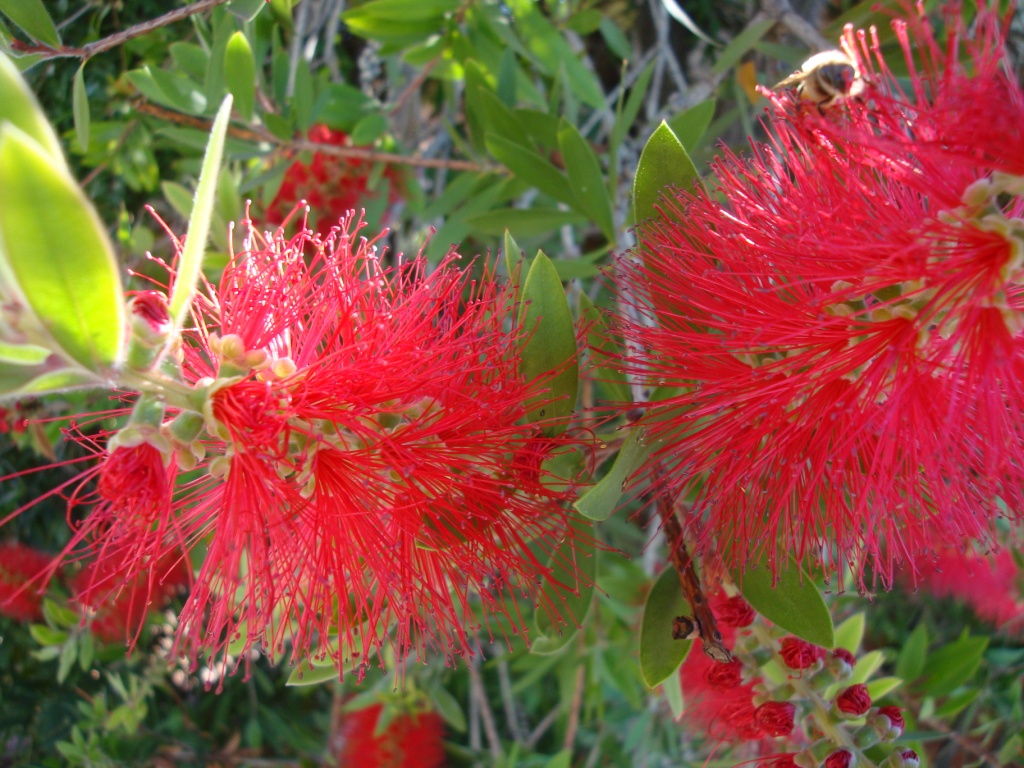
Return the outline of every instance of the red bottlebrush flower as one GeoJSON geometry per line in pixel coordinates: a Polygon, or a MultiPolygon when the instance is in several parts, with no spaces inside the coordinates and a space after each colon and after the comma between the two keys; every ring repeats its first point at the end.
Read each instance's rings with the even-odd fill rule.
{"type": "Polygon", "coordinates": [[[738,595],[730,597],[719,598],[713,602],[713,609],[716,619],[723,625],[738,628],[746,627],[753,623],[756,613],[750,604],[742,597],[738,595]]]}
{"type": "Polygon", "coordinates": [[[890,584],[895,564],[965,538],[992,538],[994,520],[1024,510],[1024,266],[1024,182],[1014,174],[1024,173],[1024,94],[1004,69],[1001,26],[991,11],[981,10],[975,40],[965,43],[963,22],[953,22],[948,45],[938,43],[923,20],[895,24],[910,62],[912,43],[927,53],[929,65],[911,72],[912,93],[906,96],[886,66],[873,39],[848,33],[847,45],[871,81],[862,101],[848,99],[823,114],[787,94],[772,95],[769,141],[745,160],[729,153],[715,164],[716,191],[682,192],[664,203],[663,217],[641,225],[639,258],[621,261],[622,300],[633,307],[619,323],[632,353],[623,366],[643,384],[680,392],[665,401],[623,406],[647,409],[639,421],[658,448],[651,461],[663,471],[646,476],[673,498],[694,498],[688,522],[702,549],[734,567],[764,560],[780,564],[790,556],[841,576],[850,564],[859,578],[868,570],[890,584]]]}
{"type": "Polygon", "coordinates": [[[135,643],[149,613],[162,607],[178,588],[186,585],[189,580],[188,570],[182,559],[169,555],[126,578],[122,570],[110,568],[103,559],[87,565],[70,583],[72,599],[85,609],[85,620],[92,633],[105,642],[120,642],[131,645],[135,643]]]}
{"type": "Polygon", "coordinates": [[[788,702],[777,702],[772,701],[764,703],[756,709],[754,717],[755,721],[764,734],[771,737],[789,736],[793,731],[795,724],[796,707],[788,702]]]}
{"type": "Polygon", "coordinates": [[[1024,637],[1024,575],[1014,559],[1012,551],[1003,551],[989,555],[982,555],[970,551],[944,550],[920,568],[917,574],[903,572],[901,581],[925,590],[937,597],[957,599],[969,605],[979,617],[992,623],[1002,631],[1024,637]]]}
{"type": "MultiPolygon", "coordinates": [[[[741,675],[742,663],[738,660],[724,664],[711,659],[705,654],[694,649],[685,659],[680,669],[681,680],[686,707],[682,722],[688,729],[705,732],[713,738],[729,742],[738,742],[763,738],[763,733],[754,718],[755,709],[753,702],[755,680],[743,684],[741,675]]],[[[727,646],[731,646],[735,638],[734,628],[721,624],[723,639],[727,646]]]]}
{"type": "MultiPolygon", "coordinates": [[[[372,163],[359,158],[349,158],[316,151],[310,160],[295,159],[286,171],[282,183],[274,199],[267,207],[266,218],[269,223],[282,225],[300,200],[306,200],[314,217],[313,222],[323,224],[324,228],[335,224],[351,212],[360,210],[367,201],[378,196],[378,191],[368,189],[372,163]]],[[[348,145],[348,136],[344,132],[332,130],[324,125],[317,125],[310,129],[308,136],[309,141],[321,144],[343,147],[348,145]]],[[[398,173],[389,165],[382,176],[391,182],[391,199],[397,199],[396,186],[401,182],[398,173]]]]}
{"type": "Polygon", "coordinates": [[[788,668],[795,670],[803,670],[809,668],[817,662],[825,658],[825,649],[795,637],[786,637],[781,642],[780,656],[788,668]]]}
{"type": "Polygon", "coordinates": [[[825,768],[850,768],[854,761],[854,757],[852,753],[846,750],[839,750],[832,753],[825,759],[824,764],[825,768]]]}
{"type": "Polygon", "coordinates": [[[442,740],[444,729],[443,719],[434,711],[411,714],[401,714],[393,718],[382,732],[377,733],[378,723],[383,707],[378,704],[345,714],[341,730],[342,744],[339,756],[339,764],[352,768],[441,768],[446,762],[442,740]]]}
{"type": "Polygon", "coordinates": [[[889,720],[889,726],[886,735],[890,740],[898,738],[901,736],[905,728],[905,722],[900,708],[895,706],[885,706],[878,709],[878,715],[883,716],[889,720]]]}
{"type": "Polygon", "coordinates": [[[53,559],[51,555],[16,542],[0,542],[0,614],[21,621],[29,622],[38,621],[42,618],[41,602],[42,598],[37,589],[28,584],[49,569],[53,559]]]}
{"type": "Polygon", "coordinates": [[[705,671],[705,678],[709,686],[715,690],[729,690],[742,685],[742,676],[743,664],[738,660],[725,663],[716,663],[708,667],[705,671]]]}
{"type": "Polygon", "coordinates": [[[863,684],[855,684],[846,688],[837,695],[835,702],[837,709],[844,714],[854,717],[863,716],[871,706],[872,702],[867,686],[863,684]]]}
{"type": "Polygon", "coordinates": [[[794,754],[790,753],[789,754],[785,754],[774,756],[765,763],[766,768],[797,768],[797,765],[794,760],[794,754]]]}
{"type": "MultiPolygon", "coordinates": [[[[563,575],[558,583],[543,559],[577,534],[568,524],[567,502],[575,494],[563,478],[556,484],[542,462],[585,441],[570,432],[538,441],[539,425],[526,423],[526,415],[547,392],[547,379],[524,380],[519,371],[523,328],[506,322],[517,295],[487,268],[475,275],[456,269],[454,252],[430,273],[422,256],[387,267],[376,241],[356,237],[357,227],[334,227],[324,238],[305,230],[287,241],[280,232],[265,240],[250,223],[245,250],[232,259],[219,285],[196,298],[192,328],[161,350],[148,377],[173,375],[156,399],[141,395],[130,422],[104,452],[95,437],[69,435],[104,458],[69,494],[73,506],[91,505],[66,554],[92,561],[91,574],[75,591],[81,603],[97,607],[135,589],[134,575],[145,573],[141,588],[154,593],[168,576],[163,563],[198,561],[177,629],[175,653],[226,657],[229,647],[246,661],[254,647],[277,659],[289,641],[291,661],[326,657],[361,674],[387,643],[400,659],[435,648],[448,657],[472,653],[472,636],[497,615],[519,635],[529,632],[515,600],[536,597],[547,583],[571,593],[578,585],[563,575]]],[[[538,607],[559,621],[564,610],[557,596],[538,607]]]]}

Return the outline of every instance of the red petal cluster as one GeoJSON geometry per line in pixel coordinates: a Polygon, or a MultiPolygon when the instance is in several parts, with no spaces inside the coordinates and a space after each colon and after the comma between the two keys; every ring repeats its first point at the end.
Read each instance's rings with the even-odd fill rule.
{"type": "Polygon", "coordinates": [[[384,706],[377,704],[345,715],[341,731],[342,745],[339,756],[339,764],[352,768],[440,768],[447,763],[442,741],[444,729],[442,718],[435,712],[404,714],[394,717],[382,731],[378,733],[378,721],[384,706]]]}
{"type": "Polygon", "coordinates": [[[642,419],[665,473],[648,478],[673,495],[695,499],[690,524],[703,547],[736,568],[758,560],[781,563],[790,555],[840,577],[848,564],[861,579],[868,569],[889,584],[895,564],[948,542],[991,537],[995,519],[1024,508],[1024,178],[1024,94],[1004,63],[1002,20],[982,9],[967,43],[962,20],[950,19],[949,44],[940,43],[921,17],[893,23],[909,63],[920,50],[907,94],[887,67],[874,36],[848,32],[845,44],[870,81],[862,98],[841,103],[824,114],[789,94],[773,95],[768,124],[772,139],[744,159],[728,153],[715,164],[716,191],[681,192],[663,204],[663,217],[639,228],[640,251],[620,264],[624,301],[634,306],[619,325],[635,353],[624,366],[644,384],[679,394],[648,406],[642,419]]]}
{"type": "Polygon", "coordinates": [[[865,684],[856,684],[847,687],[837,695],[835,702],[838,710],[848,715],[857,716],[865,714],[871,706],[872,702],[870,694],[865,684]]]}
{"type": "MultiPolygon", "coordinates": [[[[80,586],[80,600],[90,606],[133,588],[138,573],[146,595],[170,583],[170,563],[201,561],[179,620],[176,649],[189,656],[236,654],[247,660],[253,646],[276,658],[290,641],[293,662],[317,655],[362,672],[390,637],[400,658],[429,646],[449,657],[471,652],[475,631],[498,615],[502,633],[526,633],[515,597],[535,597],[550,577],[545,560],[572,531],[566,524],[568,487],[551,483],[543,461],[580,444],[576,436],[543,437],[536,425],[524,424],[529,398],[545,397],[546,379],[525,381],[520,374],[521,329],[506,321],[517,297],[491,273],[455,269],[456,253],[431,272],[422,257],[387,265],[376,241],[358,237],[354,228],[334,228],[324,239],[306,231],[286,241],[280,233],[267,239],[250,228],[246,251],[234,257],[218,286],[197,299],[194,321],[175,362],[182,382],[169,387],[164,425],[128,427],[99,467],[97,491],[82,483],[71,503],[95,505],[69,548],[87,543],[97,572],[80,586]],[[181,403],[204,402],[201,415],[173,405],[175,385],[184,390],[181,403]],[[166,447],[191,460],[196,470],[185,476],[171,459],[166,447]],[[186,438],[180,418],[195,418],[197,439],[186,438]]],[[[558,618],[561,604],[540,607],[558,618]]]]}
{"type": "Polygon", "coordinates": [[[787,667],[793,670],[803,670],[812,666],[817,662],[825,658],[826,653],[824,649],[795,637],[786,637],[781,641],[780,656],[787,667]]]}
{"type": "Polygon", "coordinates": [[[1024,637],[1024,593],[1021,586],[1024,581],[1024,574],[1015,561],[1013,553],[1005,550],[991,555],[981,555],[971,551],[943,550],[921,568],[918,575],[905,574],[906,585],[924,589],[935,596],[958,599],[969,605],[979,617],[996,625],[1000,630],[1024,637]]]}
{"type": "MultiPolygon", "coordinates": [[[[311,160],[295,159],[286,171],[283,181],[272,202],[267,206],[266,219],[271,224],[282,224],[300,200],[305,200],[318,221],[329,227],[352,212],[360,210],[367,200],[377,197],[379,193],[368,188],[372,165],[369,161],[358,158],[345,158],[319,151],[313,153],[311,160]]],[[[322,124],[311,128],[308,135],[309,141],[321,144],[343,147],[348,145],[348,136],[344,132],[333,130],[322,124]]],[[[399,182],[398,174],[390,167],[386,167],[383,176],[392,182],[391,195],[395,197],[394,185],[399,182]]]]}
{"type": "Polygon", "coordinates": [[[37,621],[42,618],[41,593],[26,584],[49,567],[53,559],[51,555],[22,544],[14,542],[0,543],[0,614],[22,621],[37,621]]]}
{"type": "Polygon", "coordinates": [[[771,701],[763,704],[756,709],[754,719],[765,735],[771,737],[789,736],[793,731],[795,724],[796,707],[792,703],[771,701]]]}

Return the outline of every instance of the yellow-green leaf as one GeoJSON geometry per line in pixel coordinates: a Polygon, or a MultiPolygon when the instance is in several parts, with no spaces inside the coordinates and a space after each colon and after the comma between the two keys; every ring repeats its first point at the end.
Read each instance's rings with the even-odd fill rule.
{"type": "Polygon", "coordinates": [[[227,88],[234,98],[235,107],[244,120],[252,120],[255,95],[255,64],[252,49],[244,33],[237,30],[229,40],[225,51],[224,70],[227,88]]]}
{"type": "Polygon", "coordinates": [[[90,112],[87,92],[84,81],[84,73],[85,61],[74,75],[72,99],[74,126],[78,144],[83,153],[88,152],[90,132],[90,112]]]}
{"type": "Polygon", "coordinates": [[[53,341],[51,350],[93,372],[106,372],[121,360],[124,331],[124,297],[113,249],[101,220],[63,164],[55,164],[49,154],[27,134],[8,123],[0,126],[0,277],[12,293],[19,294],[39,325],[53,341]]]}
{"type": "Polygon", "coordinates": [[[633,185],[633,215],[635,224],[657,215],[656,205],[668,186],[672,186],[685,190],[690,189],[698,176],[695,166],[681,143],[666,123],[662,122],[647,142],[642,152],[633,185]]]}
{"type": "Polygon", "coordinates": [[[52,161],[63,166],[65,162],[59,139],[46,118],[35,96],[22,77],[16,66],[7,56],[0,52],[0,124],[8,120],[37,142],[50,157],[52,161]]]}

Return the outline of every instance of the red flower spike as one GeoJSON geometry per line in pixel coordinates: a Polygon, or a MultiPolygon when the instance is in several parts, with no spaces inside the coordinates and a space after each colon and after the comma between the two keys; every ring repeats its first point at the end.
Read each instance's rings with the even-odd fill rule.
{"type": "MultiPolygon", "coordinates": [[[[286,241],[280,231],[266,239],[250,225],[245,241],[248,250],[233,257],[217,289],[200,293],[180,347],[180,381],[168,390],[163,427],[149,436],[166,444],[166,453],[121,432],[118,449],[106,456],[91,436],[68,434],[104,460],[67,493],[72,507],[91,506],[65,554],[93,560],[94,574],[76,588],[80,603],[95,607],[129,589],[135,574],[156,572],[143,586],[157,594],[166,560],[198,563],[178,625],[174,652],[191,657],[250,659],[254,647],[277,659],[288,649],[291,661],[330,657],[341,667],[363,672],[386,643],[400,660],[436,648],[448,658],[473,652],[473,637],[494,615],[506,616],[514,634],[528,632],[515,600],[537,596],[549,577],[544,559],[572,532],[564,503],[575,495],[562,481],[556,486],[542,466],[554,454],[579,448],[584,439],[572,433],[540,440],[537,425],[524,425],[525,403],[543,396],[547,384],[520,377],[520,328],[505,325],[516,296],[487,267],[473,278],[456,268],[454,252],[432,271],[420,256],[386,267],[376,239],[357,238],[358,223],[321,237],[305,231],[286,241]],[[194,470],[186,482],[167,452],[188,450],[194,470]]],[[[558,618],[563,606],[557,600],[540,608],[558,618]]]]}
{"type": "Polygon", "coordinates": [[[832,753],[824,760],[824,768],[850,768],[854,763],[854,757],[852,753],[846,750],[839,750],[832,753]]]}
{"type": "Polygon", "coordinates": [[[345,714],[341,730],[342,745],[339,756],[339,764],[352,768],[440,768],[447,763],[442,741],[444,730],[443,719],[435,712],[396,715],[380,734],[377,729],[378,721],[384,706],[379,704],[345,714]]]}
{"type": "MultiPolygon", "coordinates": [[[[308,161],[301,158],[294,160],[285,172],[284,178],[273,201],[267,206],[266,218],[269,223],[277,225],[284,223],[300,200],[305,200],[314,216],[313,223],[319,223],[323,229],[334,225],[354,211],[360,210],[367,201],[377,197],[380,193],[369,189],[369,180],[373,167],[370,162],[359,158],[347,158],[316,151],[308,161]]],[[[310,128],[308,137],[311,142],[342,147],[348,145],[348,136],[344,132],[332,130],[323,124],[310,128]]],[[[391,182],[391,202],[397,200],[401,176],[392,166],[386,166],[382,176],[391,182]]]]}
{"type": "Polygon", "coordinates": [[[675,388],[680,394],[666,401],[622,406],[646,409],[639,422],[660,447],[653,458],[662,471],[654,480],[672,498],[694,498],[688,522],[700,548],[731,568],[758,561],[784,562],[790,555],[831,575],[874,573],[887,585],[897,564],[969,538],[992,540],[994,520],[1024,510],[1024,270],[1018,255],[1024,247],[1024,181],[1003,174],[1024,174],[1024,93],[1004,65],[1001,20],[983,8],[968,43],[961,19],[951,19],[949,46],[939,45],[922,18],[895,24],[909,62],[912,47],[925,53],[926,66],[912,72],[910,96],[901,91],[872,36],[847,33],[847,44],[870,84],[862,101],[848,99],[822,114],[788,93],[770,94],[769,140],[744,160],[728,152],[715,165],[716,191],[681,192],[663,204],[663,217],[640,226],[641,257],[620,261],[621,301],[633,305],[618,325],[631,351],[622,366],[642,385],[675,388]]]}
{"type": "Polygon", "coordinates": [[[856,665],[856,658],[849,650],[842,648],[837,648],[832,653],[832,658],[842,662],[848,665],[852,668],[856,665]]]}
{"type": "Polygon", "coordinates": [[[825,649],[795,637],[785,637],[781,643],[780,656],[787,667],[793,670],[806,670],[825,657],[825,649]]]}
{"type": "Polygon", "coordinates": [[[755,712],[754,719],[756,723],[766,736],[773,737],[789,736],[793,731],[795,724],[796,707],[788,702],[778,702],[770,701],[758,707],[755,712]]]}
{"type": "Polygon", "coordinates": [[[837,709],[848,716],[857,717],[864,715],[871,706],[872,701],[866,684],[856,684],[846,688],[838,694],[835,700],[837,709]]]}
{"type": "Polygon", "coordinates": [[[42,595],[29,583],[50,568],[53,557],[46,553],[16,542],[2,542],[0,546],[0,614],[24,622],[35,622],[42,618],[42,595]]]}
{"type": "Polygon", "coordinates": [[[742,684],[743,663],[738,660],[725,663],[716,663],[707,667],[704,674],[705,679],[710,688],[714,690],[725,691],[736,688],[742,684]]]}
{"type": "Polygon", "coordinates": [[[713,601],[712,609],[718,622],[725,626],[740,628],[746,627],[753,623],[756,613],[750,604],[742,597],[738,595],[731,597],[725,597],[713,601]]]}

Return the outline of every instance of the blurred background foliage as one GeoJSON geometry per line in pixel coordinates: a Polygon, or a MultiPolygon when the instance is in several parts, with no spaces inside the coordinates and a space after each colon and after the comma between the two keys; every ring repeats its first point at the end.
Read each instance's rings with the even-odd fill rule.
{"type": "MultiPolygon", "coordinates": [[[[576,306],[609,304],[600,270],[631,245],[630,187],[643,144],[663,119],[673,128],[704,178],[718,145],[738,148],[759,135],[760,84],[770,86],[797,68],[810,50],[834,46],[844,23],[886,25],[886,8],[866,2],[711,0],[369,0],[201,0],[190,5],[149,0],[12,0],[0,3],[0,41],[15,56],[64,141],[76,174],[110,228],[126,269],[145,272],[147,250],[165,258],[172,251],[147,206],[182,233],[211,119],[226,92],[236,99],[214,221],[209,276],[214,281],[229,252],[229,224],[249,212],[256,222],[282,223],[302,198],[310,202],[309,221],[325,228],[348,208],[364,208],[372,229],[388,226],[393,251],[416,252],[429,236],[426,252],[436,260],[456,244],[465,256],[503,250],[506,228],[526,255],[541,249],[551,257],[576,306]],[[30,21],[41,8],[54,24],[60,43],[30,21]],[[153,23],[168,12],[180,14],[173,23],[153,23]]],[[[754,753],[733,751],[688,725],[677,685],[648,690],[640,673],[636,639],[644,601],[666,554],[653,527],[623,509],[597,528],[610,550],[598,558],[595,598],[580,631],[547,656],[482,636],[482,657],[459,667],[410,665],[403,682],[372,670],[365,681],[308,686],[318,678],[252,659],[250,676],[167,666],[168,628],[181,594],[154,612],[133,653],[87,629],[66,606],[66,582],[55,585],[35,623],[0,616],[0,765],[417,765],[346,753],[346,726],[362,711],[377,738],[410,739],[392,725],[411,718],[419,741],[444,738],[444,764],[462,766],[732,765],[754,753]]],[[[1024,631],[1020,618],[997,631],[961,602],[898,590],[873,599],[839,595],[831,601],[836,624],[867,611],[864,644],[887,674],[901,679],[884,700],[921,713],[912,737],[933,766],[1010,764],[1022,754],[1024,631]]],[[[60,489],[75,473],[74,459],[51,418],[83,411],[83,393],[5,408],[0,419],[0,476],[24,473],[0,485],[0,517],[41,496],[51,495],[0,531],[2,538],[54,553],[68,537],[60,489]],[[67,464],[45,473],[31,471],[55,458],[67,464]]],[[[623,393],[612,381],[590,382],[583,398],[588,409],[623,393]]],[[[1023,24],[1018,16],[1008,43],[1019,68],[1023,24]]]]}

